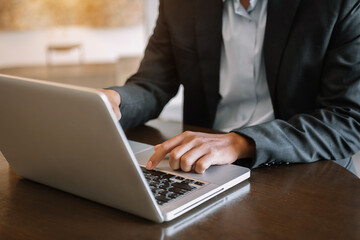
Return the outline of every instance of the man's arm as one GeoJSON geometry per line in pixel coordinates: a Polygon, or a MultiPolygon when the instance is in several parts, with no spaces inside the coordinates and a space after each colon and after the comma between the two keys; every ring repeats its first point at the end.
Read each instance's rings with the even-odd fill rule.
{"type": "Polygon", "coordinates": [[[256,142],[256,156],[251,164],[252,168],[268,162],[314,162],[322,159],[337,160],[349,158],[360,150],[360,27],[360,1],[342,1],[343,5],[337,21],[332,31],[331,38],[323,64],[323,69],[320,88],[316,103],[317,107],[312,113],[296,115],[287,120],[276,120],[256,126],[233,130],[251,138],[256,142]]]}
{"type": "Polygon", "coordinates": [[[163,10],[164,1],[160,0],[159,14],[154,32],[150,38],[138,71],[131,77],[124,86],[108,88],[115,91],[121,96],[120,110],[122,115],[120,122],[123,128],[133,127],[155,118],[160,114],[163,108],[170,99],[176,95],[178,88],[180,84],[178,78],[172,53],[170,38],[163,10]]]}

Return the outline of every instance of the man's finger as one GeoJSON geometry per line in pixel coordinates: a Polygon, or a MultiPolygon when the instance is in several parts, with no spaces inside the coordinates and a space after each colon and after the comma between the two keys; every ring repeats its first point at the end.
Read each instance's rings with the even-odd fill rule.
{"type": "Polygon", "coordinates": [[[201,146],[196,146],[192,148],[181,156],[180,163],[181,170],[188,172],[192,170],[198,160],[206,154],[207,154],[206,147],[205,149],[204,145],[199,145],[201,146]]]}
{"type": "Polygon", "coordinates": [[[155,150],[155,152],[151,157],[146,166],[147,169],[150,170],[156,167],[161,160],[164,159],[167,153],[163,148],[162,146],[157,147],[159,148],[154,148],[155,150]]]}
{"type": "Polygon", "coordinates": [[[113,106],[112,108],[114,112],[117,119],[118,120],[122,119],[121,118],[121,113],[119,107],[113,106]]]}
{"type": "Polygon", "coordinates": [[[207,154],[208,155],[205,155],[198,160],[195,165],[195,172],[200,173],[204,173],[206,169],[208,169],[212,164],[213,157],[211,155],[207,154]]]}
{"type": "Polygon", "coordinates": [[[181,166],[181,159],[185,153],[186,154],[189,150],[191,150],[193,146],[190,144],[181,144],[173,149],[170,153],[169,160],[170,167],[175,170],[179,169],[181,166]]]}
{"type": "Polygon", "coordinates": [[[174,148],[181,144],[181,143],[183,140],[183,135],[181,134],[160,144],[155,147],[154,146],[155,152],[151,157],[146,166],[147,169],[150,170],[156,167],[160,161],[164,159],[167,154],[171,152],[174,148]]]}

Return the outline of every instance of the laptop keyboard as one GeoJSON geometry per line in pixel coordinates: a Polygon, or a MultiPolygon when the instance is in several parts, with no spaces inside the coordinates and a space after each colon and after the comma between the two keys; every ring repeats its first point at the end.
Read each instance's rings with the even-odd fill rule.
{"type": "Polygon", "coordinates": [[[143,172],[153,194],[156,200],[159,205],[164,205],[189,193],[204,186],[206,184],[203,182],[194,180],[171,174],[156,170],[148,170],[144,167],[141,167],[142,172],[143,172]]]}

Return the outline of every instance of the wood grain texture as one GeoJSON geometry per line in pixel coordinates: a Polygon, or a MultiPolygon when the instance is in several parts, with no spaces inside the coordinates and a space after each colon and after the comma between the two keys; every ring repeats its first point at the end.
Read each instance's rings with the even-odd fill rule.
{"type": "MultiPolygon", "coordinates": [[[[114,209],[20,178],[11,169],[4,158],[0,155],[0,239],[113,239],[273,239],[360,239],[360,179],[331,161],[321,161],[316,163],[273,166],[253,170],[249,180],[220,195],[178,219],[168,223],[156,224],[124,212],[114,209]]],[[[127,131],[128,138],[153,144],[158,143],[185,130],[203,131],[207,130],[171,122],[162,122],[155,120],[146,125],[127,131]]]]}

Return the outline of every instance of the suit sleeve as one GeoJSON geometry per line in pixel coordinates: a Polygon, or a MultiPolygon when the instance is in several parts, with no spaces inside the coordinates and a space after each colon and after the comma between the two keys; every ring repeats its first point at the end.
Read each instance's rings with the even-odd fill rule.
{"type": "Polygon", "coordinates": [[[256,126],[233,130],[233,131],[251,138],[256,142],[256,156],[248,166],[257,167],[265,163],[298,162],[312,162],[323,159],[334,160],[349,158],[360,150],[360,26],[360,1],[352,1],[356,5],[350,6],[344,5],[333,31],[331,41],[326,56],[321,80],[322,84],[316,102],[317,107],[315,111],[309,114],[299,114],[285,121],[278,119],[256,126]]]}
{"type": "Polygon", "coordinates": [[[179,86],[179,82],[172,53],[170,37],[166,23],[163,9],[164,7],[164,1],[160,1],[159,10],[159,14],[154,32],[149,41],[145,51],[144,57],[136,74],[129,78],[124,86],[120,87],[113,87],[109,88],[116,91],[120,94],[121,98],[120,110],[122,114],[122,118],[120,121],[122,127],[126,129],[144,123],[149,120],[158,117],[166,103],[176,94],[179,86]]]}

